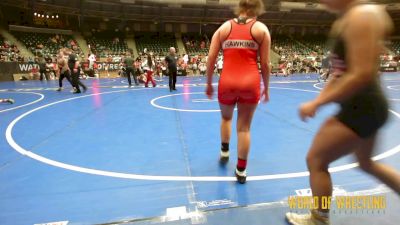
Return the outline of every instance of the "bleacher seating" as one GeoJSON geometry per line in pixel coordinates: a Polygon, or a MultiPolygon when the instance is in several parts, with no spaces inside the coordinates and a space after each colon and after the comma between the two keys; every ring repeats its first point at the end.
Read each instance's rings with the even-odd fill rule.
{"type": "Polygon", "coordinates": [[[139,53],[143,52],[145,48],[149,51],[159,55],[167,55],[170,47],[175,47],[178,53],[178,50],[174,34],[147,33],[143,33],[141,34],[135,35],[135,39],[136,45],[138,52],[139,53]]]}
{"type": "Polygon", "coordinates": [[[328,40],[326,37],[320,36],[308,36],[297,39],[295,39],[305,46],[309,48],[305,52],[306,54],[310,54],[312,51],[317,53],[318,54],[325,54],[330,50],[330,46],[328,44],[328,40]]]}
{"type": "Polygon", "coordinates": [[[21,57],[20,52],[16,45],[7,41],[0,35],[0,61],[22,61],[24,60],[22,56],[21,57]]]}
{"type": "Polygon", "coordinates": [[[391,43],[391,49],[395,54],[400,55],[400,40],[393,40],[391,43]]]}
{"type": "Polygon", "coordinates": [[[77,54],[81,54],[81,50],[72,36],[68,35],[50,34],[25,32],[13,31],[12,34],[23,43],[24,43],[27,48],[35,55],[56,55],[59,49],[65,47],[73,49],[77,54]]]}
{"type": "Polygon", "coordinates": [[[313,57],[321,56],[326,54],[330,49],[327,38],[323,36],[311,36],[295,37],[291,37],[281,35],[272,37],[272,42],[271,46],[273,51],[274,51],[283,57],[292,57],[296,55],[302,58],[313,57]]]}
{"type": "Polygon", "coordinates": [[[308,55],[311,50],[303,45],[302,45],[290,38],[291,37],[280,35],[282,36],[276,36],[272,37],[271,43],[271,47],[273,51],[274,51],[280,55],[288,55],[292,54],[301,55],[308,55]]]}
{"type": "Polygon", "coordinates": [[[187,54],[192,55],[200,55],[200,54],[204,55],[208,54],[209,50],[209,39],[207,36],[203,36],[196,34],[184,34],[186,35],[182,35],[182,39],[183,43],[185,46],[187,54]]]}
{"type": "Polygon", "coordinates": [[[86,38],[87,43],[89,44],[92,51],[97,53],[100,57],[106,57],[109,55],[119,55],[124,54],[128,51],[128,47],[126,42],[123,38],[115,37],[104,37],[100,35],[96,35],[96,37],[92,37],[86,38]]]}

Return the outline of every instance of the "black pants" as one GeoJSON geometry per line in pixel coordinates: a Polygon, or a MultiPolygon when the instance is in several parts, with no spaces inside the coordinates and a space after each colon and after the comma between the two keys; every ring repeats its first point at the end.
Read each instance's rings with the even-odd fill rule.
{"type": "Polygon", "coordinates": [[[138,85],[138,83],[136,75],[134,73],[134,69],[131,67],[127,67],[126,69],[126,73],[128,80],[129,86],[133,85],[132,84],[131,79],[131,75],[133,76],[135,84],[138,85]]]}
{"type": "Polygon", "coordinates": [[[95,77],[95,71],[92,69],[91,68],[88,72],[88,76],[93,77],[95,77]]]}
{"type": "Polygon", "coordinates": [[[172,70],[171,72],[171,69],[168,73],[169,79],[169,86],[170,90],[174,90],[176,89],[175,87],[177,79],[177,72],[176,70],[172,70]]]}
{"type": "Polygon", "coordinates": [[[49,72],[48,72],[45,70],[41,70],[39,71],[40,75],[40,80],[42,81],[45,76],[46,78],[46,80],[50,80],[50,77],[49,72]]]}
{"type": "Polygon", "coordinates": [[[80,93],[81,92],[80,89],[80,85],[85,91],[87,88],[79,79],[80,71],[78,68],[77,72],[73,72],[73,70],[71,70],[72,74],[72,86],[76,88],[76,92],[80,93]]]}
{"type": "Polygon", "coordinates": [[[68,70],[63,73],[60,72],[59,81],[59,87],[61,88],[63,86],[62,82],[65,77],[71,85],[72,86],[73,86],[70,75],[69,71],[68,70]]]}

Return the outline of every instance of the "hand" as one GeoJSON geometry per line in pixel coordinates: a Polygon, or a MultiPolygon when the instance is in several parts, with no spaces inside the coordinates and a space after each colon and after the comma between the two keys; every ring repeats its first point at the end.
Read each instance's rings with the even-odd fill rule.
{"type": "Polygon", "coordinates": [[[268,88],[264,88],[265,89],[262,89],[261,96],[261,100],[264,104],[265,103],[269,102],[269,90],[268,88]]]}
{"type": "Polygon", "coordinates": [[[314,117],[318,108],[318,106],[314,101],[310,101],[305,103],[304,103],[300,105],[299,110],[299,115],[302,121],[306,121],[310,116],[310,118],[314,117]]]}
{"type": "Polygon", "coordinates": [[[79,72],[78,71],[78,69],[74,68],[73,71],[75,73],[79,72]]]}
{"type": "Polygon", "coordinates": [[[207,84],[206,90],[206,94],[209,99],[211,100],[213,98],[214,90],[212,85],[211,84],[207,84]]]}

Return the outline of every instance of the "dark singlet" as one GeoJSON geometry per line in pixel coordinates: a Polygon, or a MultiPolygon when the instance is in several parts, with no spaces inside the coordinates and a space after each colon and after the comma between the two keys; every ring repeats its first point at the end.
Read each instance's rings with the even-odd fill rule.
{"type": "MultiPolygon", "coordinates": [[[[366,138],[375,134],[381,126],[383,126],[388,117],[388,104],[384,94],[381,88],[378,74],[375,74],[376,79],[374,81],[350,98],[340,103],[341,109],[336,117],[340,121],[353,130],[356,134],[362,138],[366,138]]],[[[346,44],[342,38],[339,35],[334,42],[334,45],[331,57],[332,67],[332,73],[339,76],[339,80],[341,75],[348,76],[352,74],[346,74],[347,70],[347,59],[346,44]]],[[[378,64],[378,58],[377,60],[377,66],[378,64]]]]}
{"type": "Polygon", "coordinates": [[[75,64],[78,60],[77,56],[73,53],[69,55],[68,60],[68,67],[69,67],[71,71],[75,68],[75,64]]]}

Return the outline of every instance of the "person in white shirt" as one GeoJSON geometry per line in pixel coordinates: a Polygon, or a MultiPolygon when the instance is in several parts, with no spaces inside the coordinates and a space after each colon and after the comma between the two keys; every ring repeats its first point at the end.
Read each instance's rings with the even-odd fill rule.
{"type": "Polygon", "coordinates": [[[184,54],[183,59],[184,63],[187,64],[188,64],[189,58],[188,54],[184,54]]]}
{"type": "Polygon", "coordinates": [[[96,62],[96,56],[92,53],[91,53],[88,58],[89,64],[89,69],[93,70],[94,63],[96,62]]]}
{"type": "Polygon", "coordinates": [[[199,67],[200,73],[200,74],[204,76],[206,72],[206,70],[207,68],[205,63],[200,63],[199,67]]]}
{"type": "Polygon", "coordinates": [[[217,63],[217,67],[218,75],[220,75],[222,71],[223,67],[223,61],[222,57],[220,58],[219,59],[217,63]]]}

